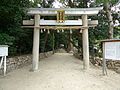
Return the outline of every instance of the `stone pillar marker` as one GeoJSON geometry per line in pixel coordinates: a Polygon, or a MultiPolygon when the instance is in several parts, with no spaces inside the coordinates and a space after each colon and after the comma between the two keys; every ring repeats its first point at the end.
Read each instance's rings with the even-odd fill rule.
{"type": "Polygon", "coordinates": [[[32,71],[37,71],[38,70],[39,58],[39,36],[40,38],[39,28],[36,27],[39,27],[40,15],[38,14],[37,13],[34,17],[34,24],[35,24],[33,38],[33,58],[32,67],[32,71]]]}
{"type": "MultiPolygon", "coordinates": [[[[82,38],[83,52],[83,66],[84,64],[83,68],[86,70],[89,69],[89,45],[88,32],[88,28],[84,28],[82,34],[82,38]]],[[[87,15],[82,15],[82,23],[84,27],[88,27],[88,24],[87,15]]]]}

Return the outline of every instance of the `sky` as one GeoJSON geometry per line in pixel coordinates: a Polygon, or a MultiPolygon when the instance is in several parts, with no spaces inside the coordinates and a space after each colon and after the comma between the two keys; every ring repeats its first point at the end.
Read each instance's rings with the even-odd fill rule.
{"type": "Polygon", "coordinates": [[[111,8],[112,10],[117,12],[120,11],[120,2],[119,4],[111,8]]]}
{"type": "MultiPolygon", "coordinates": [[[[58,0],[55,0],[54,4],[53,2],[53,8],[59,8],[63,6],[58,0]]],[[[111,8],[112,10],[117,12],[120,11],[120,2],[119,4],[111,8]]]]}
{"type": "Polygon", "coordinates": [[[59,8],[63,6],[58,0],[55,0],[53,3],[53,7],[55,8],[59,8]]]}
{"type": "MultiPolygon", "coordinates": [[[[53,3],[53,8],[59,8],[63,7],[62,3],[59,2],[59,0],[55,0],[53,3]]],[[[111,8],[112,10],[118,12],[119,11],[120,13],[120,2],[119,4],[111,8]]],[[[33,2],[35,1],[33,0],[29,0],[33,2]]],[[[38,4],[38,7],[40,7],[40,4],[38,4]]]]}

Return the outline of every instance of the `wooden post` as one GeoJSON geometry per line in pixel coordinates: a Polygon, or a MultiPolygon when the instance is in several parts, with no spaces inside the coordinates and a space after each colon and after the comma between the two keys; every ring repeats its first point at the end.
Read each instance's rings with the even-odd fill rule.
{"type": "Polygon", "coordinates": [[[6,74],[6,56],[4,56],[4,77],[6,74]]]}
{"type": "MultiPolygon", "coordinates": [[[[84,65],[84,69],[87,69],[85,70],[89,69],[89,46],[88,33],[88,29],[86,28],[83,29],[82,38],[83,52],[83,59],[84,65]]],[[[87,27],[88,25],[87,15],[82,15],[82,22],[83,26],[87,27]]]]}
{"type": "Polygon", "coordinates": [[[34,18],[35,22],[35,25],[33,39],[33,56],[32,69],[34,71],[38,70],[39,58],[39,36],[40,38],[39,28],[35,28],[39,26],[40,16],[39,14],[36,14],[34,18]]]}
{"type": "Polygon", "coordinates": [[[2,66],[2,64],[4,60],[3,55],[1,58],[0,65],[0,70],[2,66]]]}
{"type": "Polygon", "coordinates": [[[105,56],[105,42],[102,43],[103,49],[103,64],[102,65],[103,75],[107,75],[107,69],[105,56]]]}

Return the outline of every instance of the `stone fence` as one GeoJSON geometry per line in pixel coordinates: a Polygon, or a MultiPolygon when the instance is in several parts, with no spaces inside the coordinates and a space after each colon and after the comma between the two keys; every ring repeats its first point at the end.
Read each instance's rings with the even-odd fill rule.
{"type": "MultiPolygon", "coordinates": [[[[30,54],[25,55],[18,56],[7,58],[7,73],[13,70],[20,68],[24,66],[29,65],[32,63],[32,55],[30,54]]],[[[53,55],[53,51],[48,51],[50,52],[40,53],[39,57],[40,55],[40,59],[49,57],[49,56],[53,55]]],[[[0,70],[0,74],[3,74],[3,66],[0,70]]]]}
{"type": "MultiPolygon", "coordinates": [[[[108,69],[111,69],[117,72],[118,73],[120,73],[120,60],[113,60],[115,61],[111,60],[107,60],[106,64],[108,69]]],[[[103,60],[102,62],[103,58],[98,57],[94,57],[90,56],[90,63],[94,64],[92,65],[99,67],[97,66],[102,66],[102,65],[103,60]]],[[[73,55],[77,58],[80,58],[78,59],[82,60],[82,55],[76,51],[74,51],[73,55]]]]}

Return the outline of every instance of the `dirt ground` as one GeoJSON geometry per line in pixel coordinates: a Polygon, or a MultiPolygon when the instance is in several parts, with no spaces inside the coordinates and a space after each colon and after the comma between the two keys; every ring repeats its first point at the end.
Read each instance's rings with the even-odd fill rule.
{"type": "Polygon", "coordinates": [[[120,75],[116,73],[113,71],[108,70],[108,76],[102,76],[102,72],[101,68],[97,68],[93,66],[90,67],[90,70],[86,71],[83,70],[83,62],[75,58],[70,54],[64,53],[57,53],[52,56],[48,58],[42,59],[39,64],[39,71],[37,72],[30,72],[29,70],[31,66],[27,66],[20,69],[15,70],[12,72],[8,73],[6,77],[0,76],[0,90],[120,90],[120,75]]]}

